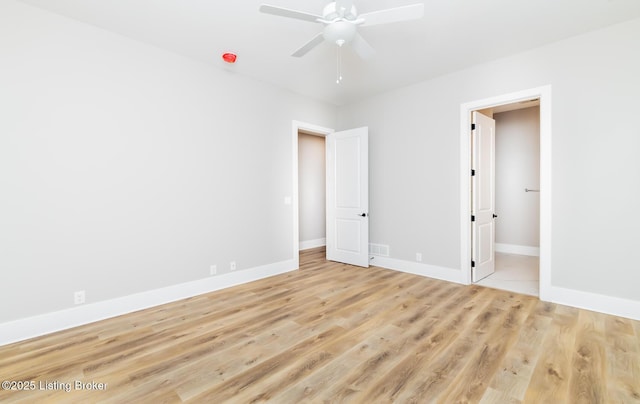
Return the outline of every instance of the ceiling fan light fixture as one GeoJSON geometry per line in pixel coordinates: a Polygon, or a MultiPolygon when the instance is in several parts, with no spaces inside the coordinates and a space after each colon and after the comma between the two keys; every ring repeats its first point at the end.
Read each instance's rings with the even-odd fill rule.
{"type": "Polygon", "coordinates": [[[356,31],[356,26],[352,23],[344,21],[338,21],[333,23],[326,26],[323,31],[323,36],[326,40],[336,44],[340,46],[351,41],[355,37],[356,31]]]}

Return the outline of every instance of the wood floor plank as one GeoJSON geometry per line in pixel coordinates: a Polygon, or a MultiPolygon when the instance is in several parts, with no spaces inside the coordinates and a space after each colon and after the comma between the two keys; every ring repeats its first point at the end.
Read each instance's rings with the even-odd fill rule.
{"type": "Polygon", "coordinates": [[[256,402],[293,403],[469,402],[476,403],[640,403],[640,322],[545,302],[529,296],[475,286],[460,285],[375,267],[365,268],[325,261],[323,248],[303,251],[298,270],[10,345],[0,346],[0,380],[32,380],[38,383],[106,383],[106,390],[46,388],[30,391],[0,390],[0,403],[123,403],[235,403],[256,402]]]}
{"type": "Polygon", "coordinates": [[[436,389],[440,387],[444,388],[444,379],[451,375],[457,370],[455,366],[463,355],[473,349],[474,345],[470,343],[474,337],[484,332],[485,328],[494,325],[489,321],[492,317],[501,315],[502,310],[493,305],[493,301],[487,300],[484,304],[472,305],[470,309],[463,312],[462,320],[458,315],[454,320],[442,323],[442,328],[436,327],[424,335],[425,343],[418,346],[413,345],[396,365],[366,391],[361,399],[365,402],[380,399],[387,401],[395,401],[403,393],[409,391],[418,395],[427,394],[432,395],[436,389]],[[483,310],[478,314],[472,310],[481,306],[483,310]]]}
{"type": "Polygon", "coordinates": [[[513,296],[516,298],[507,309],[507,313],[500,327],[487,334],[484,341],[477,340],[476,344],[481,345],[481,349],[470,358],[463,369],[456,377],[466,380],[465,384],[452,383],[442,395],[450,402],[478,402],[483,396],[492,378],[499,370],[500,364],[516,342],[519,334],[513,331],[521,329],[532,308],[535,308],[535,299],[522,296],[513,296]]]}
{"type": "Polygon", "coordinates": [[[640,389],[634,381],[640,380],[640,335],[636,336],[632,320],[611,316],[605,316],[605,339],[609,343],[605,344],[607,363],[607,373],[612,380],[607,385],[607,396],[612,398],[615,402],[640,402],[640,389]]]}
{"type": "Polygon", "coordinates": [[[539,357],[541,353],[540,346],[551,321],[551,317],[545,315],[541,315],[538,309],[542,302],[538,301],[534,312],[530,313],[522,327],[515,345],[504,358],[490,383],[490,388],[503,393],[504,397],[509,397],[520,402],[523,399],[539,357]]]}
{"type": "Polygon", "coordinates": [[[490,387],[486,391],[479,402],[479,404],[519,404],[522,402],[516,399],[511,396],[508,392],[494,389],[490,387]]]}
{"type": "MultiPolygon", "coordinates": [[[[270,387],[268,389],[260,388],[249,388],[245,391],[235,393],[236,398],[242,401],[244,397],[249,401],[270,399],[275,395],[276,391],[284,388],[302,379],[310,368],[321,367],[323,363],[336,357],[353,345],[370,330],[376,330],[385,323],[377,317],[370,316],[364,318],[358,323],[352,323],[350,328],[338,338],[331,342],[315,344],[313,348],[315,354],[310,353],[310,360],[293,362],[284,366],[279,371],[274,371],[267,378],[272,381],[264,383],[270,387]]],[[[354,293],[344,298],[338,298],[335,305],[328,308],[326,313],[336,316],[343,316],[347,312],[353,311],[354,306],[363,308],[370,303],[369,298],[370,288],[354,288],[354,293]]],[[[219,392],[215,391],[206,395],[197,398],[206,400],[215,396],[219,398],[219,392]]],[[[389,275],[399,278],[405,278],[405,274],[386,273],[385,278],[389,275]]],[[[308,319],[309,323],[313,323],[319,319],[315,318],[308,319]]],[[[381,290],[384,294],[386,288],[381,290]]],[[[376,288],[380,292],[380,287],[376,288]]]]}
{"type": "MultiPolygon", "coordinates": [[[[422,366],[412,379],[398,396],[399,401],[412,402],[423,402],[428,399],[451,402],[451,395],[456,396],[468,394],[478,395],[478,399],[487,387],[485,383],[477,381],[478,371],[487,366],[487,360],[497,354],[494,350],[499,350],[499,342],[495,342],[497,336],[503,333],[504,326],[512,327],[514,312],[522,309],[519,299],[525,296],[501,293],[493,298],[488,306],[474,318],[473,322],[465,326],[451,344],[441,353],[430,361],[430,366],[422,366]],[[458,384],[454,382],[458,374],[469,374],[464,384],[458,384]],[[466,390],[455,390],[456,386],[466,390]]],[[[505,339],[502,335],[499,339],[505,339]]]]}
{"type": "MultiPolygon", "coordinates": [[[[470,321],[476,311],[490,303],[487,295],[487,300],[477,299],[482,303],[468,302],[469,295],[461,293],[457,295],[452,293],[445,300],[437,299],[435,310],[431,312],[429,317],[418,322],[408,323],[402,337],[397,337],[396,341],[381,351],[372,353],[371,357],[348,372],[341,382],[334,384],[324,395],[328,401],[332,397],[354,400],[366,400],[366,394],[376,385],[382,385],[381,390],[404,382],[404,378],[400,376],[396,379],[386,380],[390,374],[397,374],[398,358],[408,355],[404,360],[406,366],[416,360],[415,351],[419,356],[434,355],[445,349],[447,343],[451,341],[450,336],[456,332],[457,327],[462,327],[466,320],[470,321]],[[462,305],[466,308],[461,313],[450,308],[462,305]]],[[[473,297],[478,298],[483,294],[477,292],[473,297]]],[[[405,307],[402,302],[399,307],[405,307]]]]}
{"type": "Polygon", "coordinates": [[[601,403],[606,401],[606,385],[607,377],[605,365],[606,365],[604,338],[604,322],[602,316],[597,313],[584,310],[579,313],[572,363],[573,369],[571,373],[569,388],[569,396],[575,403],[601,403]]]}
{"type": "Polygon", "coordinates": [[[541,355],[535,368],[523,402],[535,404],[540,403],[554,403],[567,402],[569,395],[569,382],[572,371],[572,360],[575,342],[577,315],[565,315],[557,313],[553,318],[541,347],[541,355]]]}
{"type": "MultiPolygon", "coordinates": [[[[242,349],[233,349],[238,352],[227,361],[222,363],[214,357],[207,357],[189,364],[182,369],[182,375],[175,375],[183,382],[178,382],[175,387],[180,396],[184,400],[189,400],[224,383],[230,378],[251,370],[256,366],[268,360],[274,356],[274,352],[278,353],[287,351],[290,347],[301,341],[308,336],[309,330],[300,327],[296,322],[289,322],[277,329],[268,329],[243,344],[242,349]],[[199,378],[186,377],[190,374],[197,374],[199,378]]],[[[316,327],[315,332],[319,334],[329,330],[316,327]]]]}
{"type": "MultiPolygon", "coordinates": [[[[374,357],[380,353],[388,350],[396,339],[402,336],[404,330],[392,325],[387,325],[379,329],[373,334],[348,350],[327,365],[287,389],[282,393],[274,397],[274,401],[286,403],[297,403],[313,401],[320,401],[320,395],[342,382],[343,375],[348,374],[350,370],[374,357]]],[[[331,398],[335,401],[336,396],[331,394],[331,398]]]]}
{"type": "Polygon", "coordinates": [[[268,388],[268,384],[259,384],[262,380],[267,378],[273,373],[286,368],[297,361],[304,360],[309,366],[318,361],[328,360],[327,355],[323,352],[318,353],[316,347],[324,342],[333,340],[344,334],[346,330],[337,326],[335,326],[330,329],[317,335],[314,335],[298,343],[289,349],[259,364],[249,371],[240,374],[229,379],[222,385],[216,387],[201,394],[194,398],[194,402],[210,402],[231,400],[236,398],[240,394],[250,387],[259,388],[263,386],[268,388]]]}

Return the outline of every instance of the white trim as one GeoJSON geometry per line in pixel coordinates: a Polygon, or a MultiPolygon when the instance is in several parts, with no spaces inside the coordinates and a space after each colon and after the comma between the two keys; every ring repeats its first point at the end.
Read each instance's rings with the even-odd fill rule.
{"type": "Polygon", "coordinates": [[[308,240],[299,242],[299,247],[300,251],[314,248],[321,247],[326,245],[326,238],[319,238],[321,239],[308,240]]]}
{"type": "MultiPolygon", "coordinates": [[[[548,300],[558,304],[568,305],[579,308],[637,320],[640,320],[640,301],[625,299],[559,287],[555,286],[551,286],[548,291],[548,300]]],[[[459,270],[420,263],[376,256],[370,263],[375,266],[423,276],[462,284],[468,284],[465,274],[459,270]]]]}
{"type": "Polygon", "coordinates": [[[495,252],[531,256],[540,256],[540,247],[517,245],[511,244],[495,243],[495,252]]]}
{"type": "Polygon", "coordinates": [[[548,300],[555,303],[567,305],[579,308],[631,319],[640,321],[640,301],[626,299],[571,289],[555,286],[551,286],[547,294],[548,300]]]}
{"type": "Polygon", "coordinates": [[[327,128],[316,125],[295,120],[293,120],[292,123],[292,208],[292,218],[293,226],[292,230],[293,236],[293,259],[295,263],[295,268],[299,268],[299,253],[300,249],[299,244],[299,217],[298,172],[298,134],[300,130],[313,133],[319,136],[325,137],[329,134],[334,132],[334,129],[327,128]]]}
{"type": "Polygon", "coordinates": [[[401,260],[387,257],[376,256],[370,261],[370,265],[384,268],[413,274],[446,281],[463,284],[467,284],[465,274],[461,270],[427,264],[410,261],[401,260]]]}
{"type": "Polygon", "coordinates": [[[551,256],[551,234],[552,219],[551,215],[552,167],[551,163],[552,143],[551,104],[551,86],[549,85],[461,104],[460,114],[461,118],[460,137],[460,243],[461,269],[467,285],[471,283],[471,264],[470,205],[470,146],[469,141],[471,111],[538,98],[540,99],[540,260],[540,300],[551,301],[551,273],[552,269],[551,256]]]}
{"type": "Polygon", "coordinates": [[[63,310],[8,322],[0,324],[0,346],[109,318],[218,290],[272,276],[298,269],[293,259],[244,270],[233,272],[189,282],[99,302],[78,306],[63,310]]]}

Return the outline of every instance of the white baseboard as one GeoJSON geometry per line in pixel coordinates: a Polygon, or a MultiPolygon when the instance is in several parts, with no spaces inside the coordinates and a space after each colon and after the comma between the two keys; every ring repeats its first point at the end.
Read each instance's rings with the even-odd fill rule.
{"type": "MultiPolygon", "coordinates": [[[[545,294],[540,296],[541,300],[570,306],[636,320],[640,320],[640,301],[625,299],[593,293],[564,288],[556,286],[550,286],[545,294]]],[[[467,280],[461,270],[384,257],[375,256],[370,262],[371,265],[399,271],[462,284],[467,284],[467,280]]]]}
{"type": "Polygon", "coordinates": [[[603,313],[635,320],[640,320],[640,301],[626,299],[560,287],[551,285],[548,294],[541,296],[541,300],[549,301],[555,303],[603,313]]]}
{"type": "Polygon", "coordinates": [[[8,322],[0,324],[0,346],[70,328],[117,316],[175,301],[222,289],[298,269],[293,259],[280,262],[210,277],[198,280],[99,302],[79,306],[63,310],[8,322]]]}
{"type": "Polygon", "coordinates": [[[301,241],[299,243],[299,250],[304,250],[319,247],[325,246],[326,244],[326,238],[320,238],[320,239],[301,241]]]}
{"type": "MultiPolygon", "coordinates": [[[[0,346],[132,312],[249,282],[298,269],[293,259],[276,263],[211,277],[100,302],[93,303],[0,324],[0,346]]],[[[545,296],[540,296],[541,300],[632,319],[640,321],[640,301],[636,301],[559,287],[551,286],[545,296]]],[[[461,270],[390,258],[377,256],[371,261],[371,265],[447,281],[464,284],[467,280],[461,270]]]]}
{"type": "Polygon", "coordinates": [[[520,255],[535,256],[540,256],[540,248],[538,247],[517,245],[509,244],[495,243],[495,252],[514,254],[520,255]]]}
{"type": "Polygon", "coordinates": [[[370,265],[399,271],[452,282],[464,284],[466,283],[466,278],[460,269],[454,269],[416,262],[396,259],[387,257],[376,256],[370,261],[370,265]]]}

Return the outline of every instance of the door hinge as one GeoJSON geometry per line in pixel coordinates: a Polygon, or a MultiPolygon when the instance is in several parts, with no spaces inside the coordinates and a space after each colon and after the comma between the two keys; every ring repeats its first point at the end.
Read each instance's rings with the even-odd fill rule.
{"type": "Polygon", "coordinates": [[[471,176],[475,176],[476,171],[474,170],[476,169],[471,169],[471,176]]]}
{"type": "Polygon", "coordinates": [[[476,125],[477,124],[473,123],[471,125],[471,130],[475,130],[476,129],[476,125]]]}
{"type": "Polygon", "coordinates": [[[472,260],[471,263],[471,267],[474,268],[475,266],[475,261],[472,260]]]}
{"type": "Polygon", "coordinates": [[[471,221],[474,222],[475,220],[475,215],[471,215],[471,221]]]}

